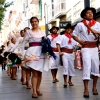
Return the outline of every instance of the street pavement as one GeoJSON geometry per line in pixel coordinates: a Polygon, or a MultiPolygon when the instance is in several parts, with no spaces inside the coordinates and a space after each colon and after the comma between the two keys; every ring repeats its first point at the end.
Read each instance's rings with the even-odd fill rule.
{"type": "MultiPolygon", "coordinates": [[[[63,88],[63,80],[62,71],[62,67],[59,68],[58,76],[59,82],[57,83],[52,83],[52,79],[50,71],[48,72],[43,72],[43,78],[41,86],[41,91],[43,92],[43,96],[41,96],[35,99],[38,100],[100,100],[100,78],[97,85],[97,90],[98,88],[99,95],[97,96],[92,95],[92,79],[89,83],[89,90],[90,98],[87,99],[83,98],[83,83],[81,78],[82,76],[82,71],[77,69],[76,70],[76,76],[72,78],[74,79],[72,80],[74,84],[74,86],[72,87],[68,86],[67,88],[63,88]]],[[[7,76],[6,71],[2,71],[0,67],[0,100],[36,100],[30,96],[32,96],[32,90],[30,90],[26,89],[25,85],[21,85],[20,78],[21,75],[20,74],[21,70],[19,69],[17,74],[18,76],[17,75],[17,80],[11,80],[9,76],[7,76]]]]}

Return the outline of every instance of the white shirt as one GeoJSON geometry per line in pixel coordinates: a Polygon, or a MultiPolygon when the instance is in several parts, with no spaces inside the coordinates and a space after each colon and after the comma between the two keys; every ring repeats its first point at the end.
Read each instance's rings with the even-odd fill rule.
{"type": "Polygon", "coordinates": [[[23,41],[23,37],[19,37],[17,40],[16,44],[15,44],[11,50],[11,52],[14,52],[17,48],[20,54],[22,52],[21,47],[23,41]]]}
{"type": "Polygon", "coordinates": [[[61,38],[61,35],[59,35],[52,40],[52,36],[50,35],[46,36],[50,39],[51,43],[51,47],[56,48],[56,43],[60,43],[59,42],[61,38]]]}
{"type": "Polygon", "coordinates": [[[11,42],[7,47],[5,51],[9,52],[14,46],[13,42],[12,44],[11,42]]]}
{"type": "MultiPolygon", "coordinates": [[[[90,32],[89,36],[88,34],[87,27],[85,26],[83,22],[81,22],[77,24],[72,34],[74,36],[78,37],[82,40],[87,41],[96,41],[95,38],[95,36],[90,32]]],[[[94,24],[91,28],[99,32],[100,32],[100,23],[98,22],[96,22],[95,25],[94,24]]],[[[89,22],[90,21],[86,21],[88,25],[89,22]]]]}
{"type": "Polygon", "coordinates": [[[77,45],[77,42],[72,38],[71,40],[73,41],[69,44],[68,45],[69,38],[67,36],[63,35],[62,35],[60,40],[62,41],[59,41],[60,46],[61,48],[65,47],[64,48],[72,49],[76,46],[74,45],[77,45]]]}

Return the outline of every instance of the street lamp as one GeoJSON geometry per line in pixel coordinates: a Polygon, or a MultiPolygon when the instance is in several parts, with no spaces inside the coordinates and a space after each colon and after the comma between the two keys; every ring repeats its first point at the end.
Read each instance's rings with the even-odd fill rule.
{"type": "Polygon", "coordinates": [[[89,7],[90,7],[90,0],[84,0],[84,8],[89,7]]]}

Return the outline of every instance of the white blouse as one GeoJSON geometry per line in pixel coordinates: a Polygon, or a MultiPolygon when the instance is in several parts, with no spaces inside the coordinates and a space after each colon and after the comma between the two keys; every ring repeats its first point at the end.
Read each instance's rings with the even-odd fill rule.
{"type": "Polygon", "coordinates": [[[34,32],[33,34],[32,30],[27,30],[27,31],[24,37],[23,42],[21,48],[22,46],[22,50],[24,50],[24,47],[27,42],[29,43],[36,42],[41,42],[43,36],[47,36],[46,35],[43,31],[39,30],[38,32],[34,32]]]}

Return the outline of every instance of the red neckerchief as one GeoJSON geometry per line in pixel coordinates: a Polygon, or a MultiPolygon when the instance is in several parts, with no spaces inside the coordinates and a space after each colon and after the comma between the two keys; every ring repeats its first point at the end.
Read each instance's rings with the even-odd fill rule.
{"type": "Polygon", "coordinates": [[[55,34],[51,33],[52,40],[51,38],[52,42],[58,35],[59,34],[55,34]]]}
{"type": "Polygon", "coordinates": [[[69,38],[68,44],[71,44],[72,42],[72,35],[68,33],[63,34],[69,38]]]}
{"type": "MultiPolygon", "coordinates": [[[[92,20],[87,24],[86,20],[84,20],[82,21],[84,25],[89,25],[91,28],[94,24],[95,26],[96,21],[94,19],[92,20]]],[[[88,36],[90,33],[90,29],[86,30],[88,31],[88,36]]]]}

